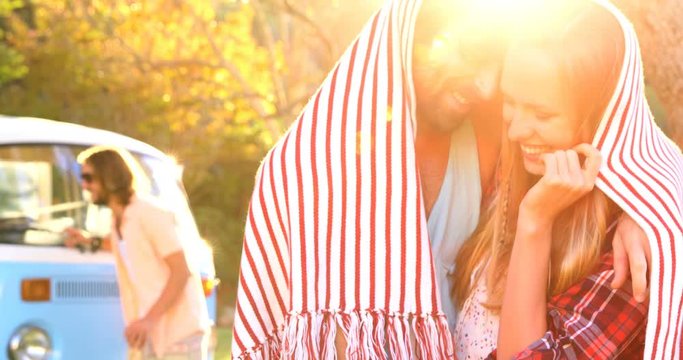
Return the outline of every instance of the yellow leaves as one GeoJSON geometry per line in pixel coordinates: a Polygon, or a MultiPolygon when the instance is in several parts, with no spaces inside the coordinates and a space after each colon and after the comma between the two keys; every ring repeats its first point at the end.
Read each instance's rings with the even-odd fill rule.
{"type": "Polygon", "coordinates": [[[209,2],[202,2],[196,1],[198,2],[192,2],[195,8],[194,14],[205,22],[210,23],[216,16],[214,9],[210,6],[206,6],[209,2]]]}
{"type": "Polygon", "coordinates": [[[218,135],[219,134],[226,131],[226,127],[225,124],[221,118],[214,118],[206,127],[207,132],[210,134],[218,135]]]}
{"type": "Polygon", "coordinates": [[[175,133],[179,133],[183,131],[185,127],[183,126],[185,125],[180,122],[170,122],[170,127],[171,131],[175,133]]]}
{"type": "Polygon", "coordinates": [[[279,71],[285,71],[287,67],[286,60],[284,53],[284,44],[282,41],[278,41],[275,45],[275,53],[273,54],[274,64],[275,69],[279,71]]]}
{"type": "Polygon", "coordinates": [[[136,13],[141,11],[142,9],[142,4],[138,2],[134,2],[132,3],[122,3],[118,4],[115,8],[115,12],[117,12],[122,16],[120,17],[126,18],[132,16],[136,13]]]}
{"type": "Polygon", "coordinates": [[[25,64],[23,55],[13,49],[8,47],[4,44],[0,43],[0,85],[13,80],[20,79],[28,73],[28,68],[25,64]]]}
{"type": "Polygon", "coordinates": [[[270,96],[269,102],[265,103],[264,106],[265,111],[269,114],[272,114],[276,112],[275,98],[272,96],[270,96]]]}
{"type": "Polygon", "coordinates": [[[19,0],[0,0],[0,16],[4,17],[8,15],[13,11],[23,6],[23,1],[19,0]]]}
{"type": "Polygon", "coordinates": [[[229,75],[227,70],[222,69],[218,69],[214,74],[214,79],[216,83],[222,83],[226,81],[229,75]]]}
{"type": "MultiPolygon", "coordinates": [[[[44,114],[59,113],[62,119],[96,118],[103,124],[135,124],[136,131],[146,136],[173,139],[182,143],[190,140],[213,141],[234,137],[245,138],[261,147],[272,143],[279,134],[284,116],[279,114],[278,104],[283,104],[283,91],[275,92],[275,80],[287,71],[283,42],[276,36],[271,49],[264,45],[254,23],[255,12],[251,4],[227,0],[206,1],[148,0],[93,0],[68,4],[61,0],[41,0],[41,6],[36,9],[37,30],[26,29],[18,33],[21,51],[32,55],[34,77],[28,79],[27,89],[38,88],[49,97],[39,105],[44,114]],[[59,107],[69,108],[60,113],[59,107]]],[[[41,98],[26,89],[23,99],[41,98]]]]}
{"type": "Polygon", "coordinates": [[[186,118],[185,118],[187,126],[190,127],[196,127],[201,119],[201,115],[199,113],[195,112],[189,112],[186,118]]]}
{"type": "Polygon", "coordinates": [[[171,131],[179,136],[182,136],[194,130],[199,126],[202,121],[202,114],[197,111],[187,111],[177,115],[183,115],[173,117],[168,120],[169,126],[171,131]]]}

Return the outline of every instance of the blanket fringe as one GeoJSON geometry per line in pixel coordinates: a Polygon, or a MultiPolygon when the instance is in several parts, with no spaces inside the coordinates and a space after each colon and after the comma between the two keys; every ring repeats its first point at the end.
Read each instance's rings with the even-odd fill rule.
{"type": "Polygon", "coordinates": [[[382,313],[378,312],[373,312],[370,319],[372,326],[368,331],[371,335],[371,341],[369,345],[373,347],[374,353],[378,355],[378,359],[384,360],[388,359],[386,352],[386,329],[385,331],[386,324],[385,317],[382,313]]]}
{"type": "Polygon", "coordinates": [[[285,323],[281,330],[275,333],[259,346],[240,354],[239,359],[321,359],[332,360],[337,358],[336,339],[338,328],[343,333],[347,346],[345,350],[346,358],[363,360],[368,359],[454,359],[452,338],[443,314],[388,314],[382,311],[367,310],[367,311],[338,312],[326,311],[303,313],[293,313],[287,316],[285,323]]]}
{"type": "Polygon", "coordinates": [[[412,359],[414,354],[412,350],[412,342],[410,338],[410,328],[407,316],[389,316],[388,321],[387,336],[389,344],[389,351],[392,359],[412,359]]]}
{"type": "Polygon", "coordinates": [[[286,359],[305,359],[307,354],[314,354],[312,346],[309,346],[312,341],[311,337],[316,336],[315,332],[310,331],[311,323],[315,320],[308,314],[292,314],[289,318],[285,327],[285,335],[282,354],[282,357],[286,359]]]}
{"type": "Polygon", "coordinates": [[[429,315],[425,316],[419,316],[413,317],[413,330],[417,340],[416,342],[421,359],[429,359],[437,357],[443,359],[448,359],[455,358],[452,338],[449,331],[448,326],[444,320],[429,315]],[[438,351],[438,355],[433,353],[434,350],[438,351]]]}
{"type": "Polygon", "coordinates": [[[336,359],[336,348],[335,343],[337,332],[337,325],[336,320],[334,314],[327,312],[322,314],[323,319],[321,325],[321,330],[320,359],[326,359],[332,360],[336,359]]]}
{"type": "Polygon", "coordinates": [[[274,334],[270,337],[258,347],[255,348],[242,354],[238,357],[233,356],[233,358],[245,359],[264,360],[278,359],[282,358],[281,349],[282,342],[283,336],[282,331],[274,334]]]}

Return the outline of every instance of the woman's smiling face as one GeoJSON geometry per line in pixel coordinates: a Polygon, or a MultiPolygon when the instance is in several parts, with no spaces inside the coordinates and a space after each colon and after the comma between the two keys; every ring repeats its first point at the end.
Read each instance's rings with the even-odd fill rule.
{"type": "Polygon", "coordinates": [[[541,155],[559,150],[567,150],[584,141],[578,133],[579,124],[577,111],[567,90],[566,81],[555,58],[545,51],[532,47],[521,47],[517,46],[510,49],[505,59],[501,79],[501,90],[504,96],[503,118],[506,124],[508,137],[515,147],[519,145],[525,169],[535,175],[544,175],[545,168],[541,155]]]}

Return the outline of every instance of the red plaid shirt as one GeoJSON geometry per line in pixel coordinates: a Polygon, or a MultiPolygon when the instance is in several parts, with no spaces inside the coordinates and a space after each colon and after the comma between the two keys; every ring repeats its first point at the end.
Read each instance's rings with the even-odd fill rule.
{"type": "MultiPolygon", "coordinates": [[[[548,330],[543,338],[536,341],[513,358],[516,359],[532,359],[536,360],[555,359],[624,359],[643,359],[645,332],[647,316],[647,304],[635,302],[628,285],[616,291],[609,286],[614,276],[612,252],[604,255],[597,271],[571,287],[566,291],[553,297],[548,304],[548,330]]],[[[488,359],[496,359],[495,351],[488,359]]]]}

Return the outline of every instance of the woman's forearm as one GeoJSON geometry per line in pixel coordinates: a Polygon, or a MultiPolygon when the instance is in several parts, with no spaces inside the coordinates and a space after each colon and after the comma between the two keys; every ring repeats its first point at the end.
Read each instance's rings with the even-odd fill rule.
{"type": "Polygon", "coordinates": [[[542,337],[547,330],[546,315],[546,296],[551,245],[552,223],[543,223],[535,220],[531,221],[525,219],[522,213],[520,214],[515,240],[511,255],[501,313],[500,325],[498,337],[498,356],[502,359],[508,359],[525,348],[534,341],[542,337]]]}

